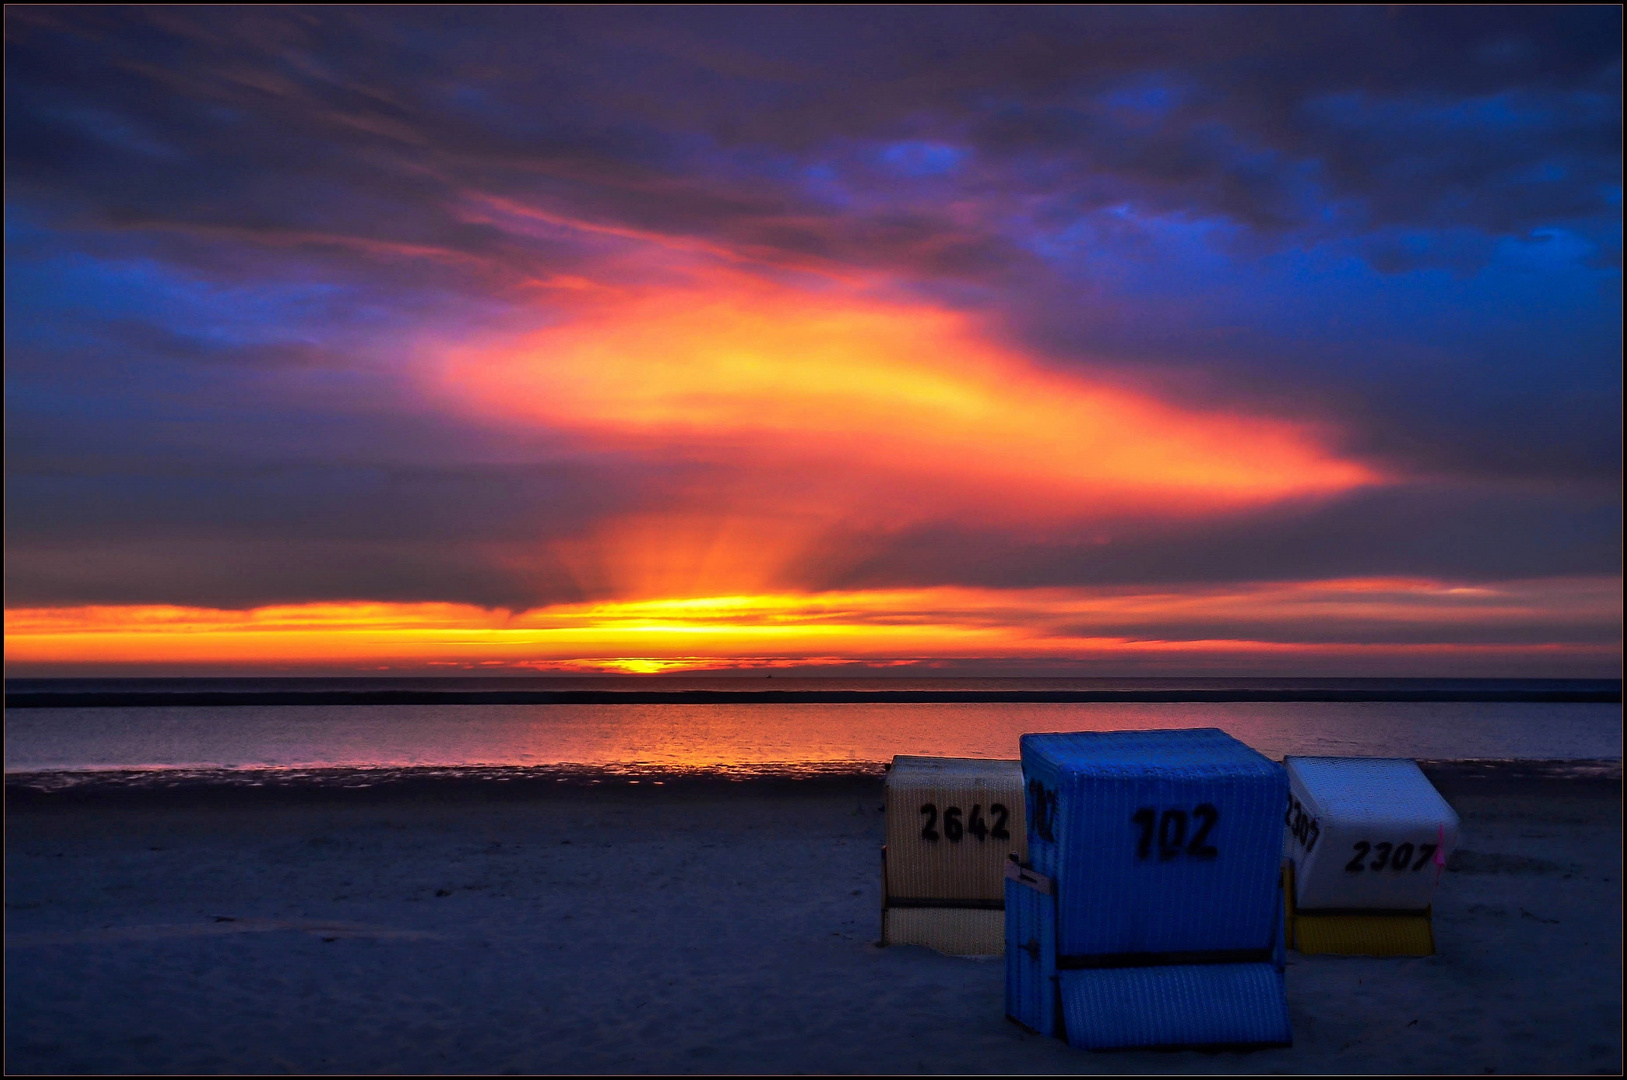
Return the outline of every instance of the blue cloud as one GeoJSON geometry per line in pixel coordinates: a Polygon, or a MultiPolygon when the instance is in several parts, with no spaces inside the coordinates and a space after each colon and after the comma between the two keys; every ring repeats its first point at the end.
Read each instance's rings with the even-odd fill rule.
{"type": "Polygon", "coordinates": [[[967,151],[961,148],[943,144],[915,141],[904,141],[888,145],[881,152],[881,159],[892,170],[909,177],[929,177],[942,176],[957,171],[967,156],[967,151]]]}

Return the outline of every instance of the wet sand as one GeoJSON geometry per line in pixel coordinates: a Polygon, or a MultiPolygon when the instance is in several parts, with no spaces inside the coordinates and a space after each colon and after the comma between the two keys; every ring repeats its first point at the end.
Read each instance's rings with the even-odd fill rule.
{"type": "Polygon", "coordinates": [[[711,782],[515,789],[492,783],[376,792],[242,792],[7,799],[5,1062],[8,1072],[1620,1072],[1622,1065],[1622,846],[1620,778],[1554,781],[1506,771],[1436,780],[1464,818],[1463,840],[1436,902],[1439,956],[1409,960],[1289,956],[1288,982],[1295,1046],[1254,1052],[1084,1053],[1004,1020],[1002,963],[944,957],[919,948],[877,948],[881,784],[873,778],[746,784],[711,782]]]}

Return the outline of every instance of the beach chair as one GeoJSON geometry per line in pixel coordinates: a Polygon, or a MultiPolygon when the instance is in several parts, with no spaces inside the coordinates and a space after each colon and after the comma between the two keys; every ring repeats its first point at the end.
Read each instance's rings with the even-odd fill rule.
{"type": "Polygon", "coordinates": [[[1285,925],[1289,945],[1302,953],[1389,956],[1433,955],[1432,899],[1459,833],[1459,818],[1411,759],[1289,756],[1284,763],[1290,781],[1285,834],[1285,925]]]}
{"type": "Polygon", "coordinates": [[[1071,1045],[1098,1050],[1145,1047],[1286,1045],[1291,1039],[1285,994],[1281,875],[1281,809],[1288,788],[1283,768],[1217,729],[1024,735],[1021,740],[1031,865],[1019,866],[1007,886],[1007,925],[1019,940],[1007,941],[1007,1013],[1035,1030],[1063,1034],[1071,1045]],[[1054,939],[1047,957],[1045,921],[1053,917],[1054,939]],[[1055,997],[1043,985],[1054,971],[1055,997]]]}
{"type": "Polygon", "coordinates": [[[883,850],[882,945],[923,945],[951,955],[1000,955],[1004,950],[1004,868],[1010,855],[1027,856],[1021,763],[1015,760],[900,756],[894,758],[885,782],[886,844],[883,850]]]}
{"type": "Polygon", "coordinates": [[[1053,882],[1013,856],[1008,862],[1005,885],[1006,1011],[1008,1018],[1042,1035],[1061,1037],[1061,1006],[1056,971],[1056,912],[1053,882]]]}

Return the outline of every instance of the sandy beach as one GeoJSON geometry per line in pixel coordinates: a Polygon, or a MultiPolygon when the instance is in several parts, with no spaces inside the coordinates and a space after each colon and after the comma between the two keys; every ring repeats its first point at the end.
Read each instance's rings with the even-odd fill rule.
{"type": "Polygon", "coordinates": [[[1295,1046],[1249,1053],[1086,1053],[1024,1031],[1003,1017],[1003,964],[945,957],[917,948],[877,948],[881,783],[870,777],[770,783],[705,782],[511,789],[490,782],[425,790],[7,798],[5,1063],[8,1072],[1593,1072],[1621,1070],[1621,785],[1615,778],[1560,781],[1511,775],[1437,775],[1437,783],[1463,816],[1464,838],[1436,903],[1439,956],[1396,960],[1290,956],[1288,982],[1295,1046]]]}

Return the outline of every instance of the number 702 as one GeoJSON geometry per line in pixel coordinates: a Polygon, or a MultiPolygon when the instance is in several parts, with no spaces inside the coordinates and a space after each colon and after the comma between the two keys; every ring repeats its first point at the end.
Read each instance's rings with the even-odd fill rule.
{"type": "Polygon", "coordinates": [[[1190,813],[1181,809],[1165,809],[1161,813],[1154,807],[1142,807],[1132,815],[1131,822],[1140,828],[1135,855],[1140,861],[1152,858],[1155,837],[1157,842],[1157,856],[1160,861],[1167,861],[1182,856],[1210,861],[1218,856],[1218,849],[1208,841],[1221,815],[1214,805],[1203,803],[1193,808],[1190,813]]]}

